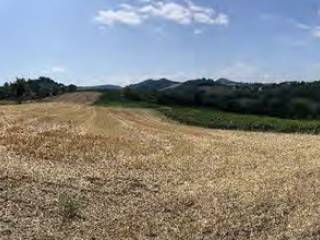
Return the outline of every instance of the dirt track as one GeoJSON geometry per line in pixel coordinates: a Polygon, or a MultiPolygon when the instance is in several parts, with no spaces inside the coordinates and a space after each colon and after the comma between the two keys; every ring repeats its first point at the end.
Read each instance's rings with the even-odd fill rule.
{"type": "Polygon", "coordinates": [[[44,101],[47,102],[52,102],[71,103],[78,104],[89,105],[93,103],[98,99],[101,94],[101,93],[96,92],[92,92],[88,91],[90,92],[81,92],[69,93],[61,95],[54,97],[48,98],[44,101]]]}
{"type": "Polygon", "coordinates": [[[0,239],[275,239],[320,239],[319,219],[320,183],[320,136],[255,133],[212,130],[179,125],[166,120],[152,111],[93,107],[77,104],[58,103],[29,104],[18,106],[0,106],[0,220],[0,239]],[[66,194],[81,206],[75,219],[64,219],[59,199],[66,194]]]}

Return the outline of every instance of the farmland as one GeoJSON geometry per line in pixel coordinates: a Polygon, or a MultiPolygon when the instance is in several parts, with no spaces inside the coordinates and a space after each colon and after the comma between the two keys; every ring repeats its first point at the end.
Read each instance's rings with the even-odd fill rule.
{"type": "Polygon", "coordinates": [[[18,105],[0,105],[0,239],[209,239],[320,239],[319,221],[320,181],[320,137],[316,135],[288,134],[217,130],[182,125],[166,118],[152,109],[90,106],[95,96],[84,94],[47,102],[18,105]]]}
{"type": "Polygon", "coordinates": [[[185,124],[209,128],[221,129],[270,132],[291,133],[319,134],[320,130],[320,120],[302,119],[286,119],[282,118],[259,115],[226,112],[212,107],[204,107],[180,105],[175,104],[163,105],[141,100],[131,100],[121,94],[121,91],[115,90],[102,92],[95,104],[99,106],[133,108],[144,108],[153,109],[173,120],[185,124]]]}

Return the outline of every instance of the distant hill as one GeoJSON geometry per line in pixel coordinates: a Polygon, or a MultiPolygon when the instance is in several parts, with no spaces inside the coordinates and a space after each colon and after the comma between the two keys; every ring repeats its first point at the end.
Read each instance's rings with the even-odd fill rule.
{"type": "Polygon", "coordinates": [[[128,98],[166,105],[177,105],[192,106],[211,107],[225,111],[250,114],[256,114],[274,116],[284,118],[299,119],[303,118],[312,119],[320,119],[320,81],[310,82],[294,82],[272,83],[265,84],[263,83],[248,83],[236,82],[225,78],[221,78],[216,80],[203,78],[188,81],[181,83],[174,82],[167,79],[153,80],[149,80],[133,85],[129,86],[130,91],[125,92],[128,98]]]}
{"type": "Polygon", "coordinates": [[[223,78],[221,78],[217,80],[216,79],[215,83],[223,85],[234,86],[238,85],[242,85],[244,83],[241,83],[229,80],[230,79],[223,78]]]}
{"type": "Polygon", "coordinates": [[[180,83],[163,78],[163,79],[156,80],[150,79],[137,84],[129,85],[128,87],[133,90],[140,91],[161,91],[162,89],[169,88],[179,85],[180,83]]]}
{"type": "MultiPolygon", "coordinates": [[[[202,86],[223,85],[229,86],[246,85],[245,83],[241,83],[229,80],[230,79],[221,78],[215,81],[211,79],[199,79],[187,81],[182,83],[166,79],[167,78],[157,79],[159,80],[150,79],[146,80],[139,83],[127,86],[132,90],[139,91],[165,91],[176,90],[180,88],[182,89],[187,87],[188,88],[198,87],[202,86]]],[[[77,89],[81,91],[94,90],[121,90],[122,87],[115,85],[98,85],[96,86],[81,86],[77,89]]]]}
{"type": "Polygon", "coordinates": [[[83,91],[95,91],[93,90],[97,91],[112,90],[121,90],[122,88],[121,86],[115,85],[98,85],[96,86],[86,86],[78,87],[78,90],[83,91]]]}

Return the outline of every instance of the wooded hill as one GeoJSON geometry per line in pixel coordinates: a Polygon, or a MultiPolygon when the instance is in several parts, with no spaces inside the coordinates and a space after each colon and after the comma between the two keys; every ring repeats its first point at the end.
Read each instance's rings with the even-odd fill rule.
{"type": "Polygon", "coordinates": [[[27,80],[23,78],[17,78],[15,82],[9,83],[5,83],[0,89],[0,99],[14,100],[20,102],[27,100],[39,99],[54,96],[68,92],[72,92],[77,90],[77,87],[74,85],[65,86],[64,84],[58,83],[51,79],[46,77],[40,77],[37,79],[31,79],[27,80]]]}
{"type": "Polygon", "coordinates": [[[304,119],[320,119],[320,81],[310,82],[290,82],[266,84],[258,83],[242,83],[231,81],[227,79],[219,79],[215,81],[211,79],[201,79],[193,80],[182,83],[177,83],[166,79],[162,79],[157,81],[155,80],[144,82],[126,87],[123,92],[126,97],[131,99],[169,105],[180,105],[209,107],[216,108],[225,111],[250,114],[257,114],[273,116],[285,118],[304,119]],[[147,84],[147,87],[143,87],[147,84]]]}

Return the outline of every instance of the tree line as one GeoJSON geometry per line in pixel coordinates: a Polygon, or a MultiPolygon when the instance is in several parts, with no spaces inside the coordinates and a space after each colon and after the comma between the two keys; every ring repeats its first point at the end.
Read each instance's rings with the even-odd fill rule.
{"type": "Polygon", "coordinates": [[[224,111],[249,114],[266,115],[294,119],[320,119],[320,81],[312,82],[287,82],[276,84],[244,83],[222,84],[209,79],[201,79],[186,82],[176,87],[166,89],[162,89],[154,91],[137,91],[128,87],[123,90],[123,95],[127,98],[133,100],[144,101],[167,105],[179,105],[205,107],[220,109],[224,111]]]}
{"type": "Polygon", "coordinates": [[[37,79],[29,79],[27,80],[23,78],[18,78],[13,82],[6,82],[0,89],[0,99],[12,100],[16,101],[20,103],[23,101],[30,100],[40,99],[52,96],[56,96],[68,92],[72,92],[77,90],[77,87],[74,85],[69,85],[67,86],[63,84],[55,82],[55,81],[47,77],[40,77],[37,79]]]}

